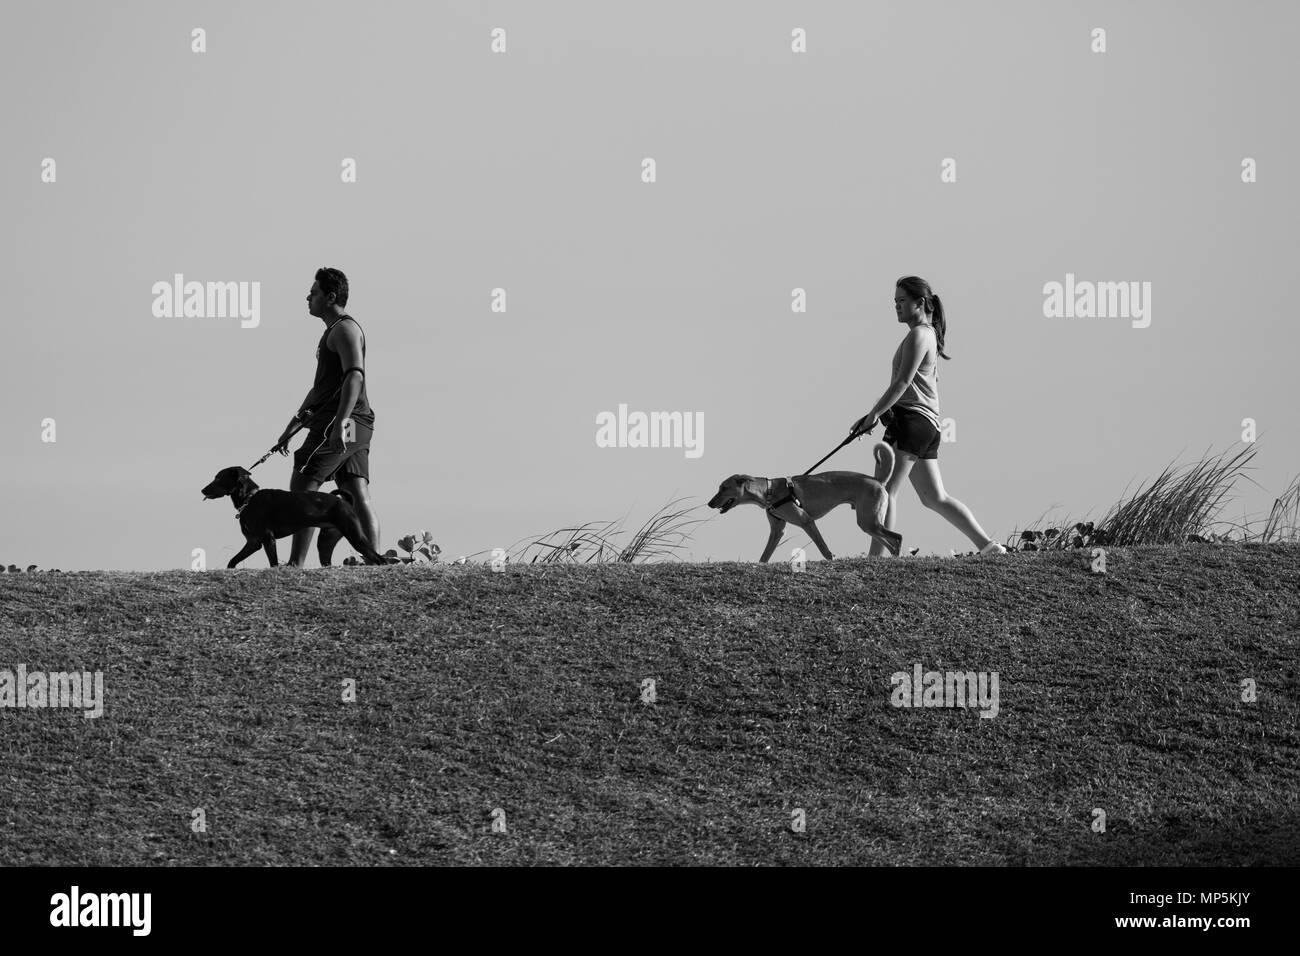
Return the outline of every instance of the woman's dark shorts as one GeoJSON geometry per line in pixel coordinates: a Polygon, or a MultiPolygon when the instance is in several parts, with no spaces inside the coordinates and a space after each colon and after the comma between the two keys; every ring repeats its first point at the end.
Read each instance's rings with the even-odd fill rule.
{"type": "Polygon", "coordinates": [[[887,426],[882,440],[900,451],[906,451],[921,459],[937,459],[937,454],[941,439],[940,433],[925,415],[905,407],[895,405],[881,416],[881,422],[887,426]]]}
{"type": "Polygon", "coordinates": [[[337,482],[352,477],[360,477],[369,481],[369,449],[373,431],[371,426],[354,418],[354,440],[343,445],[332,416],[323,416],[324,420],[320,425],[313,424],[304,443],[295,452],[294,471],[322,484],[331,480],[337,482]]]}

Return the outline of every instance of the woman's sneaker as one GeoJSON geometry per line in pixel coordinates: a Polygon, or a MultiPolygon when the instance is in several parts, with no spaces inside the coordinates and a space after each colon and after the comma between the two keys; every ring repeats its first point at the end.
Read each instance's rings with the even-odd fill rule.
{"type": "Polygon", "coordinates": [[[979,551],[980,555],[1003,554],[1007,554],[1007,549],[1000,543],[996,541],[992,541],[979,551]]]}

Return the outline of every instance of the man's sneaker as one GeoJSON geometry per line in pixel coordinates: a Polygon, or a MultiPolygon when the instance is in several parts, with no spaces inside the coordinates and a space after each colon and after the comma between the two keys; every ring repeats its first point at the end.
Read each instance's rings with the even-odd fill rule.
{"type": "Polygon", "coordinates": [[[1002,544],[996,541],[992,541],[979,551],[980,555],[1001,554],[1006,554],[1007,550],[1002,544]]]}

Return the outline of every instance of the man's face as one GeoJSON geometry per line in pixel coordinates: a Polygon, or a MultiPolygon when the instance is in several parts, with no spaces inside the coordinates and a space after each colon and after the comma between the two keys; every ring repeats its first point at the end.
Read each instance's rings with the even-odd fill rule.
{"type": "Polygon", "coordinates": [[[329,297],[322,293],[318,281],[314,281],[310,291],[307,297],[309,314],[319,317],[329,297]]]}

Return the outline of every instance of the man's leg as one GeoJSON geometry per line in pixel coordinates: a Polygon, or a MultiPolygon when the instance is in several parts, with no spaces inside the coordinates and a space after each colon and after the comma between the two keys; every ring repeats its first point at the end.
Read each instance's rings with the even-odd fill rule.
{"type": "MultiPolygon", "coordinates": [[[[347,454],[346,449],[331,449],[329,439],[334,423],[332,418],[323,428],[310,430],[302,445],[295,452],[290,484],[290,491],[305,492],[317,491],[322,483],[329,480],[347,454]]],[[[304,567],[317,529],[310,527],[294,533],[289,565],[295,567],[304,567]]]]}
{"type": "MultiPolygon", "coordinates": [[[[313,527],[308,527],[294,534],[290,558],[288,564],[294,567],[303,567],[317,529],[313,527]]],[[[315,491],[319,489],[321,482],[302,475],[295,469],[291,476],[290,491],[315,491]]]]}
{"type": "Polygon", "coordinates": [[[380,546],[380,525],[371,501],[368,479],[357,475],[339,475],[336,480],[337,486],[351,495],[364,532],[374,548],[382,554],[380,546]]]}
{"type": "Polygon", "coordinates": [[[363,423],[355,423],[355,440],[347,451],[345,459],[332,476],[338,488],[351,496],[363,531],[373,548],[382,554],[379,521],[372,504],[369,485],[369,455],[373,429],[363,423]]]}

